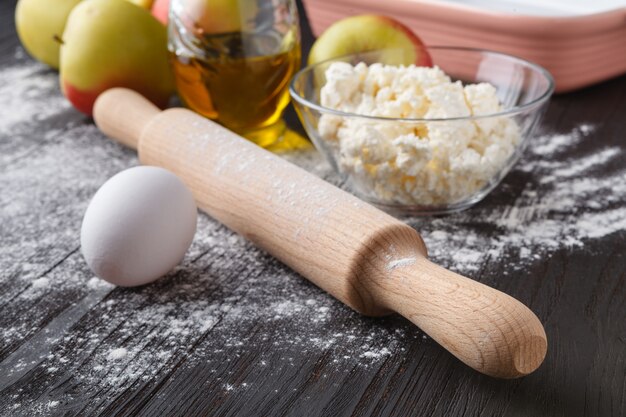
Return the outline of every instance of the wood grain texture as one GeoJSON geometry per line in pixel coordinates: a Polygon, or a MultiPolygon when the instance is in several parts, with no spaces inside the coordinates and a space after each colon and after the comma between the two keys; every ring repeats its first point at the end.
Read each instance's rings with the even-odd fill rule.
{"type": "MultiPolygon", "coordinates": [[[[33,63],[20,52],[12,24],[14,1],[0,2],[0,72],[1,104],[14,103],[13,112],[27,96],[34,112],[19,121],[2,107],[0,121],[11,128],[0,131],[0,365],[27,357],[14,354],[49,346],[46,354],[25,366],[6,366],[0,374],[0,416],[76,415],[273,416],[588,416],[626,416],[626,235],[623,231],[586,241],[582,247],[558,246],[546,256],[512,267],[503,259],[485,254],[475,270],[456,269],[518,298],[531,307],[545,324],[550,343],[546,360],[536,373],[518,380],[502,381],[483,376],[464,366],[399,315],[369,320],[351,311],[204,215],[199,220],[199,234],[182,266],[165,279],[147,287],[132,290],[88,287],[91,276],[78,251],[80,221],[91,196],[108,177],[137,163],[134,153],[100,135],[90,121],[65,106],[59,96],[55,73],[33,63]],[[207,310],[198,306],[223,306],[198,328],[188,316],[207,310]],[[105,360],[111,350],[125,347],[130,354],[116,362],[105,360]],[[31,88],[2,85],[23,76],[32,80],[31,88]],[[31,283],[40,278],[48,278],[51,286],[35,289],[31,283]],[[302,309],[291,315],[278,308],[292,303],[302,309]],[[375,360],[364,355],[385,348],[390,352],[375,360]],[[23,368],[20,377],[3,371],[23,368]],[[311,304],[296,305],[296,300],[311,300],[311,304]]],[[[626,112],[626,78],[620,78],[585,90],[553,98],[544,124],[548,132],[569,132],[583,121],[599,127],[564,157],[573,161],[589,152],[611,147],[622,151],[612,163],[596,166],[592,178],[619,171],[626,163],[623,116],[626,112]]],[[[465,214],[407,222],[423,233],[456,224],[460,232],[496,238],[501,231],[485,214],[494,211],[504,215],[515,209],[513,203],[528,185],[544,194],[539,173],[515,169],[483,203],[465,214]]],[[[452,249],[431,254],[437,262],[454,268],[458,258],[452,249]]],[[[615,209],[626,205],[626,198],[606,191],[615,209]]],[[[342,186],[341,179],[317,168],[313,171],[342,186]]],[[[537,157],[527,152],[524,164],[537,157]]]]}

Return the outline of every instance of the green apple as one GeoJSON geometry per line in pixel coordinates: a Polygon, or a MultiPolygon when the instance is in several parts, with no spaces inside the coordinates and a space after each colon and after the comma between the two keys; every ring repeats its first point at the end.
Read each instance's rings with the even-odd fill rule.
{"type": "Polygon", "coordinates": [[[34,58],[47,64],[56,69],[59,67],[59,56],[60,44],[59,39],[63,32],[67,18],[71,11],[81,0],[19,0],[15,12],[15,22],[18,35],[23,46],[34,58]]]}
{"type": "Polygon", "coordinates": [[[339,20],[332,25],[316,40],[309,54],[308,61],[309,65],[341,56],[374,51],[380,51],[380,62],[396,65],[407,65],[414,64],[418,66],[432,66],[432,60],[420,38],[410,29],[398,21],[390,17],[377,15],[358,15],[339,20]]]}
{"type": "Polygon", "coordinates": [[[63,44],[61,51],[60,82],[63,93],[76,108],[86,114],[91,115],[94,101],[101,92],[112,87],[124,87],[136,90],[159,106],[164,106],[174,91],[173,77],[168,63],[167,40],[166,28],[151,15],[149,11],[136,6],[125,0],[88,0],[76,6],[70,14],[63,36],[63,44]]]}

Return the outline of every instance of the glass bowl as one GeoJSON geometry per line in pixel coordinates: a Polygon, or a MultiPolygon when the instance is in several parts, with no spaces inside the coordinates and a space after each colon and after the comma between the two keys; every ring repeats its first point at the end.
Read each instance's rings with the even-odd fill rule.
{"type": "Polygon", "coordinates": [[[545,69],[528,61],[502,53],[476,49],[449,47],[429,47],[429,51],[434,63],[453,80],[465,84],[490,83],[501,105],[496,112],[481,112],[474,107],[474,114],[462,117],[440,118],[403,118],[375,116],[342,111],[321,104],[321,89],[326,83],[326,70],[335,62],[393,65],[404,60],[403,50],[383,50],[344,56],[307,67],[296,74],[290,86],[290,93],[298,115],[311,140],[332,166],[347,182],[350,190],[360,198],[396,215],[423,215],[447,213],[465,209],[477,203],[496,187],[520,157],[527,142],[539,123],[554,88],[553,78],[545,69]]]}

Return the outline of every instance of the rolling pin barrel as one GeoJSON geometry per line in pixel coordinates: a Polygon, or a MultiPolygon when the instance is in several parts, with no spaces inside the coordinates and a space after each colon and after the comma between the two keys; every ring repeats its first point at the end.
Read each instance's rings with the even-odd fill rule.
{"type": "Polygon", "coordinates": [[[126,89],[112,89],[102,94],[96,102],[94,116],[97,124],[102,131],[125,145],[138,148],[140,163],[164,167],[177,174],[192,191],[199,207],[213,217],[267,251],[311,281],[362,314],[378,316],[396,311],[409,319],[461,360],[478,371],[497,377],[510,378],[527,375],[542,363],[547,347],[545,332],[537,317],[524,305],[504,293],[436,266],[426,259],[426,249],[420,236],[414,229],[383,212],[275,155],[262,149],[215,123],[185,109],[173,108],[162,112],[138,94],[126,89]]]}

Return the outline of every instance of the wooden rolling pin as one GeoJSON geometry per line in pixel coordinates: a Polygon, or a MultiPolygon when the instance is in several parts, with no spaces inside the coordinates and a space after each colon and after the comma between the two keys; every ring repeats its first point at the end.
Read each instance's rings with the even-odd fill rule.
{"type": "Polygon", "coordinates": [[[379,316],[397,312],[411,321],[459,359],[476,370],[495,377],[514,378],[529,374],[542,364],[547,348],[546,334],[538,318],[523,304],[502,292],[449,271],[430,262],[422,239],[414,229],[404,223],[275,155],[262,149],[215,123],[185,109],[175,108],[161,111],[141,96],[129,90],[116,88],[103,93],[96,101],[94,115],[96,123],[105,134],[138,151],[141,164],[160,166],[175,172],[192,191],[199,207],[211,216],[258,245],[356,311],[369,316],[379,316]]]}

